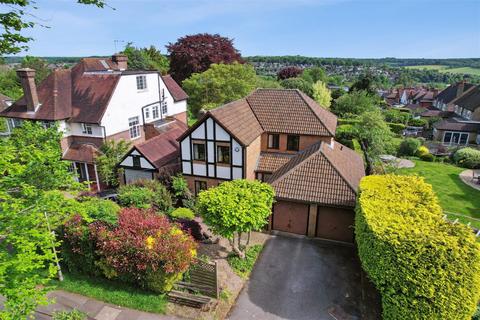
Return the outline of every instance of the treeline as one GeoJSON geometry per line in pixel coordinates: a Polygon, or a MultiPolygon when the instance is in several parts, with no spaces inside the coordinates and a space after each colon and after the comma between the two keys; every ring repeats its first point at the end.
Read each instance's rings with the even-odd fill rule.
{"type": "Polygon", "coordinates": [[[310,57],[302,56],[296,55],[298,56],[254,56],[246,57],[245,60],[251,62],[277,63],[286,64],[299,64],[319,66],[326,65],[360,66],[386,66],[395,67],[421,65],[443,65],[449,67],[469,67],[480,68],[480,58],[460,58],[438,59],[414,58],[395,58],[391,57],[374,59],[372,58],[363,59],[359,58],[332,58],[310,57]]]}

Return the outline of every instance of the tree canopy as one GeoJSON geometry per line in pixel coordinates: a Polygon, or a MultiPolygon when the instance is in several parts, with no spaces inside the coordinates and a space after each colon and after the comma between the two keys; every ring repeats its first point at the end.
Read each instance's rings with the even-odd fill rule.
{"type": "Polygon", "coordinates": [[[289,66],[282,69],[277,73],[277,76],[278,80],[285,80],[285,79],[298,77],[303,71],[303,69],[298,67],[293,66],[289,66]]]}
{"type": "Polygon", "coordinates": [[[332,110],[337,116],[344,118],[348,118],[355,117],[365,112],[375,110],[376,98],[371,96],[365,91],[355,91],[350,93],[341,95],[340,97],[336,99],[333,105],[332,110]]]}
{"type": "Polygon", "coordinates": [[[170,73],[175,80],[180,83],[195,73],[200,73],[205,71],[209,68],[211,64],[229,64],[235,62],[243,63],[243,60],[239,52],[233,45],[233,40],[216,34],[203,33],[203,34],[188,35],[180,38],[174,43],[168,43],[167,48],[170,58],[170,73]]]}
{"type": "Polygon", "coordinates": [[[209,70],[202,73],[195,73],[190,78],[183,81],[183,87],[189,96],[189,101],[188,105],[193,116],[197,116],[199,111],[203,108],[208,110],[229,102],[245,97],[254,90],[257,83],[257,77],[252,66],[247,64],[232,63],[234,64],[212,64],[209,70]]]}
{"type": "Polygon", "coordinates": [[[98,171],[102,181],[110,186],[114,187],[118,186],[118,182],[119,176],[123,173],[123,169],[117,166],[122,158],[126,154],[130,147],[130,143],[124,140],[121,140],[117,142],[113,140],[107,140],[101,147],[102,154],[96,159],[98,171]]]}
{"type": "Polygon", "coordinates": [[[327,109],[331,108],[330,107],[332,98],[330,90],[327,88],[325,83],[319,80],[320,81],[315,82],[312,87],[314,100],[321,106],[327,109]]]}
{"type": "Polygon", "coordinates": [[[128,58],[128,65],[129,69],[134,70],[156,70],[164,74],[168,73],[169,65],[169,61],[167,57],[161,54],[161,53],[156,47],[152,45],[148,48],[138,48],[134,47],[132,43],[128,43],[125,48],[123,52],[128,58]]]}
{"type": "Polygon", "coordinates": [[[259,181],[253,181],[242,179],[222,183],[218,186],[202,191],[198,196],[197,202],[198,210],[205,222],[212,230],[215,233],[231,240],[232,248],[240,257],[244,256],[243,248],[240,244],[241,233],[261,230],[268,220],[274,200],[274,190],[270,185],[259,181]],[[238,243],[235,243],[235,235],[237,235],[238,243]]]}
{"type": "Polygon", "coordinates": [[[328,77],[324,69],[320,67],[312,67],[304,70],[301,76],[303,79],[311,83],[316,83],[319,81],[323,81],[321,82],[327,83],[328,79],[328,77]]]}
{"type": "Polygon", "coordinates": [[[301,91],[311,97],[313,96],[312,84],[305,80],[301,78],[289,78],[282,81],[281,82],[282,87],[288,89],[297,89],[301,91]]]}
{"type": "Polygon", "coordinates": [[[52,70],[48,68],[48,63],[46,60],[36,57],[30,56],[26,56],[21,63],[21,68],[30,68],[35,70],[36,71],[35,76],[35,81],[37,85],[41,83],[51,72],[52,70]]]}

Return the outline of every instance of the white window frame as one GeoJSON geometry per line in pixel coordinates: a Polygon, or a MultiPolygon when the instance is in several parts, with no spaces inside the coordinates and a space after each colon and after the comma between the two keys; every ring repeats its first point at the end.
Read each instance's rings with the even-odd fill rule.
{"type": "Polygon", "coordinates": [[[161,105],[161,109],[162,115],[166,115],[168,112],[168,106],[167,101],[162,101],[161,105]]]}
{"type": "Polygon", "coordinates": [[[159,111],[159,107],[160,106],[156,105],[152,107],[152,115],[153,119],[158,119],[160,116],[159,111]]]}
{"type": "Polygon", "coordinates": [[[140,127],[139,118],[140,117],[136,116],[128,119],[129,127],[129,132],[131,140],[139,138],[141,136],[140,131],[140,127]]]}
{"type": "Polygon", "coordinates": [[[148,107],[146,108],[145,109],[145,118],[148,119],[150,118],[150,108],[148,107]]]}
{"type": "Polygon", "coordinates": [[[452,131],[445,131],[442,138],[442,143],[450,145],[463,145],[463,144],[460,143],[462,135],[467,135],[466,141],[464,145],[466,145],[468,145],[470,133],[466,132],[452,131]],[[454,134],[459,134],[457,143],[453,142],[452,141],[454,134]],[[450,139],[447,143],[445,140],[445,136],[449,133],[451,134],[450,139]]]}
{"type": "Polygon", "coordinates": [[[93,129],[91,124],[87,123],[83,123],[81,124],[82,128],[82,132],[83,134],[92,135],[93,133],[93,129]]]}
{"type": "Polygon", "coordinates": [[[147,82],[146,75],[138,75],[140,76],[136,76],[136,80],[137,90],[139,91],[143,91],[147,90],[147,82]]]}

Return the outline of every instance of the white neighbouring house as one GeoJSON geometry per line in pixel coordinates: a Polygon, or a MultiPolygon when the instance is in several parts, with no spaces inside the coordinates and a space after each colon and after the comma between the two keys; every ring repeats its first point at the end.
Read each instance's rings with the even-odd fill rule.
{"type": "Polygon", "coordinates": [[[25,95],[0,113],[1,117],[7,118],[10,130],[25,120],[43,121],[46,125],[56,121],[63,133],[62,143],[63,159],[71,161],[80,181],[88,181],[93,191],[100,191],[105,187],[99,178],[94,159],[100,154],[99,149],[105,140],[128,140],[134,145],[141,144],[161,133],[155,129],[170,121],[179,121],[186,123],[187,95],[169,75],[164,76],[156,71],[127,70],[127,56],[117,53],[110,58],[85,58],[70,69],[56,69],[37,87],[34,80],[35,70],[29,69],[17,70],[25,95]]]}

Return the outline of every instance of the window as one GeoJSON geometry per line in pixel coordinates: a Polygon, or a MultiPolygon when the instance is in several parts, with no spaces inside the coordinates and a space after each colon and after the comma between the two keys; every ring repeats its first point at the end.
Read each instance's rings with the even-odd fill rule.
{"type": "Polygon", "coordinates": [[[140,156],[138,156],[134,155],[133,157],[132,155],[133,163],[133,167],[138,168],[142,167],[141,166],[140,161],[140,156]]]}
{"type": "Polygon", "coordinates": [[[193,160],[201,161],[205,161],[205,144],[203,143],[195,143],[194,141],[193,146],[193,160]]]}
{"type": "Polygon", "coordinates": [[[150,108],[145,108],[145,117],[146,119],[150,118],[150,108]]]}
{"type": "Polygon", "coordinates": [[[137,138],[140,136],[140,132],[139,117],[137,116],[138,117],[133,117],[128,119],[129,123],[129,128],[130,138],[132,139],[137,138]]]}
{"type": "Polygon", "coordinates": [[[167,102],[165,101],[164,100],[161,104],[161,110],[163,115],[167,114],[168,109],[167,106],[167,102]]]}
{"type": "Polygon", "coordinates": [[[155,119],[159,118],[159,109],[158,105],[155,105],[152,109],[152,113],[153,119],[155,119]]]}
{"type": "Polygon", "coordinates": [[[468,143],[469,135],[469,133],[453,132],[445,132],[443,142],[447,144],[462,144],[464,145],[468,143]]]}
{"type": "Polygon", "coordinates": [[[230,147],[225,145],[217,145],[217,163],[230,164],[230,147]]]}
{"type": "Polygon", "coordinates": [[[141,76],[137,76],[136,79],[137,86],[137,90],[143,90],[147,89],[147,87],[146,76],[142,75],[141,76]]]}
{"type": "Polygon", "coordinates": [[[195,195],[198,195],[199,192],[207,189],[207,185],[206,181],[201,181],[195,180],[195,195]]]}
{"type": "Polygon", "coordinates": [[[268,137],[268,148],[271,149],[279,149],[279,134],[269,134],[268,137]]]}
{"type": "Polygon", "coordinates": [[[287,138],[287,150],[292,151],[298,151],[299,149],[299,136],[297,135],[288,135],[287,138]]]}
{"type": "Polygon", "coordinates": [[[92,126],[91,124],[83,123],[82,124],[82,133],[85,134],[92,135],[92,126]]]}

